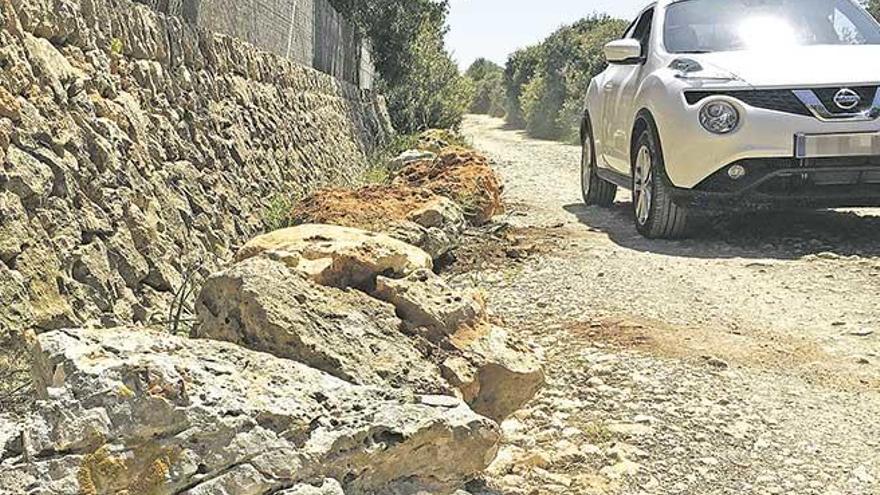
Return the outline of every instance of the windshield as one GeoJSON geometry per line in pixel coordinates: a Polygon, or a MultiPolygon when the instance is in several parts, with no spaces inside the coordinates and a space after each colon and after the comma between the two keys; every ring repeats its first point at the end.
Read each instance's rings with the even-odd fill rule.
{"type": "Polygon", "coordinates": [[[853,45],[880,44],[880,26],[863,10],[848,0],[686,0],[667,7],[664,38],[667,50],[672,53],[695,53],[745,50],[800,45],[853,45]]]}

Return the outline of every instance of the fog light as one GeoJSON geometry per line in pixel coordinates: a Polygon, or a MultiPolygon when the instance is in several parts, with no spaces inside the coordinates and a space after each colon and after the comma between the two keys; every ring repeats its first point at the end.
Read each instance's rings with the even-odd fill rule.
{"type": "Polygon", "coordinates": [[[739,113],[733,105],[723,100],[715,100],[707,103],[701,108],[699,117],[701,125],[708,131],[715,134],[726,134],[735,130],[739,123],[740,117],[739,113]]]}
{"type": "Polygon", "coordinates": [[[737,164],[732,166],[728,169],[728,174],[731,179],[735,180],[739,180],[746,176],[747,172],[745,168],[741,165],[737,164]]]}

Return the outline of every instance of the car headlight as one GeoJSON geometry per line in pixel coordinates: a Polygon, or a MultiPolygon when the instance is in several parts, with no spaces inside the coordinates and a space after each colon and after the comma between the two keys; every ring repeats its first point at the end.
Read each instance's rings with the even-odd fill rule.
{"type": "Polygon", "coordinates": [[[731,104],[722,100],[716,100],[705,103],[700,111],[700,124],[708,131],[715,134],[726,134],[735,130],[739,124],[740,116],[736,108],[731,104]]]}

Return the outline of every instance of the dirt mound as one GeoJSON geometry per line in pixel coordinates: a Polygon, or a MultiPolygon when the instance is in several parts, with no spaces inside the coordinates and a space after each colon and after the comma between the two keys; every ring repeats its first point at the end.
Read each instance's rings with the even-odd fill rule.
{"type": "Polygon", "coordinates": [[[463,208],[467,217],[473,224],[479,225],[486,224],[493,216],[504,212],[501,196],[503,187],[499,178],[491,167],[486,157],[474,151],[458,147],[449,147],[440,152],[437,158],[432,161],[421,161],[410,164],[400,171],[394,181],[395,185],[424,188],[455,201],[463,208]]]}
{"type": "Polygon", "coordinates": [[[402,186],[370,185],[356,190],[337,188],[319,190],[295,206],[292,216],[295,223],[330,224],[376,231],[383,231],[396,221],[407,220],[413,211],[422,209],[438,200],[438,196],[427,189],[418,189],[402,186]]]}
{"type": "Polygon", "coordinates": [[[295,206],[291,215],[295,224],[330,224],[384,233],[394,238],[421,248],[435,259],[439,259],[458,246],[466,225],[464,212],[452,199],[432,193],[429,189],[416,189],[405,186],[371,185],[356,190],[336,189],[326,189],[317,192],[295,206]]]}

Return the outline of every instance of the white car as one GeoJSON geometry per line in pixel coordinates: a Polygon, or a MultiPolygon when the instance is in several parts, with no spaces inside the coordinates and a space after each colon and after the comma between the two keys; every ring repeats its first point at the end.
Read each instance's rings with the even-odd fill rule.
{"type": "Polygon", "coordinates": [[[639,233],[650,238],[674,238],[686,235],[689,218],[697,213],[733,209],[880,206],[880,25],[860,6],[852,0],[662,0],[644,9],[621,39],[604,46],[609,67],[590,82],[582,127],[582,192],[587,205],[611,206],[618,186],[632,190],[635,219],[639,233]]]}

